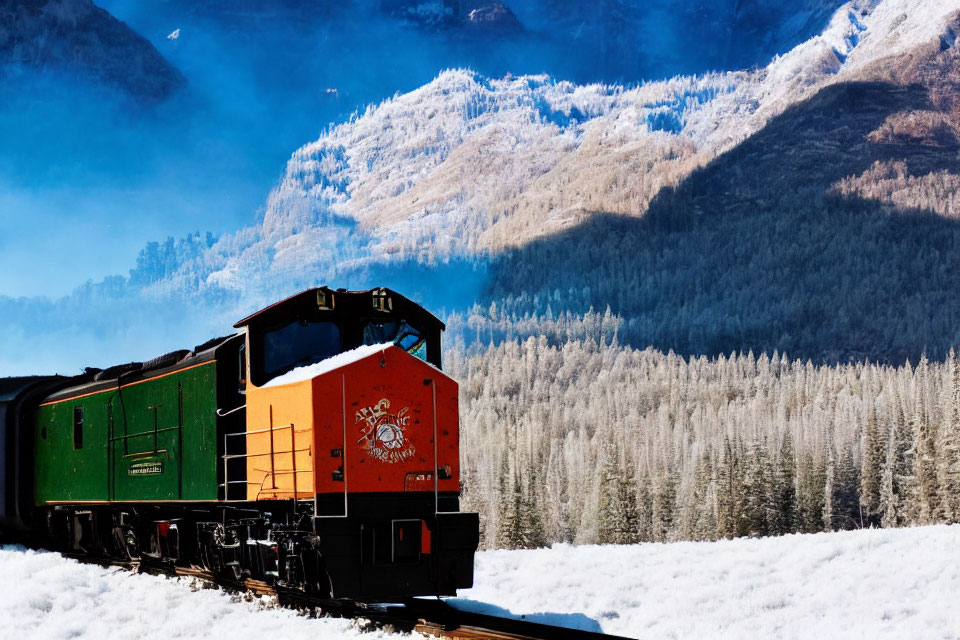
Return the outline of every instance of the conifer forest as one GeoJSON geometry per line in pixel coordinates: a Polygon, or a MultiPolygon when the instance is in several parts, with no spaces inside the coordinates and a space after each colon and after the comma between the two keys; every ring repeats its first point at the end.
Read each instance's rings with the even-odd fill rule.
{"type": "Polygon", "coordinates": [[[481,511],[482,543],[489,548],[532,548],[559,542],[586,543],[698,540],[877,527],[893,527],[960,521],[960,359],[953,351],[942,361],[892,366],[865,362],[832,366],[753,353],[692,357],[622,346],[603,327],[605,317],[595,314],[592,332],[556,345],[543,336],[505,342],[470,353],[455,349],[447,353],[447,366],[461,382],[465,507],[481,511]]]}

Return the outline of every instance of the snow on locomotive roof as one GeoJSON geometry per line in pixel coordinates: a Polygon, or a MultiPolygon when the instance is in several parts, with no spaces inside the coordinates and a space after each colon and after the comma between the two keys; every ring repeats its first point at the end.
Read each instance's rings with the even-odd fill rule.
{"type": "Polygon", "coordinates": [[[313,364],[294,369],[268,381],[260,388],[265,388],[305,381],[346,365],[360,360],[378,352],[384,352],[388,347],[395,346],[393,342],[370,345],[365,345],[330,357],[313,364]]]}

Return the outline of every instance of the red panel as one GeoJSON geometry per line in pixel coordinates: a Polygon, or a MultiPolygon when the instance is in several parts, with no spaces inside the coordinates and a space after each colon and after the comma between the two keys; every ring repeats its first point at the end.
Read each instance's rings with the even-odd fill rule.
{"type": "Polygon", "coordinates": [[[317,493],[344,493],[344,482],[333,480],[334,473],[339,471],[343,463],[344,431],[341,374],[336,371],[315,378],[313,382],[314,439],[316,444],[315,449],[314,467],[316,475],[315,484],[317,493]]]}
{"type": "Polygon", "coordinates": [[[351,493],[368,492],[433,491],[434,464],[450,469],[450,477],[438,480],[440,491],[459,491],[457,384],[438,370],[393,345],[381,353],[377,353],[320,376],[314,382],[317,455],[316,464],[318,493],[343,492],[344,484],[331,480],[340,465],[345,465],[347,490],[351,493]],[[342,447],[344,457],[332,457],[331,451],[342,447]],[[343,445],[344,405],[346,409],[346,441],[343,445]],[[434,430],[439,444],[435,461],[434,430]],[[436,407],[436,423],[434,419],[434,403],[436,407]]]}

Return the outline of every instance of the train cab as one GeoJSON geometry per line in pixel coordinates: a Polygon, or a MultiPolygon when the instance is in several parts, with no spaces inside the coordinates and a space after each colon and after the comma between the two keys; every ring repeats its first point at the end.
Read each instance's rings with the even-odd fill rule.
{"type": "Polygon", "coordinates": [[[323,287],[303,292],[244,319],[235,326],[247,336],[242,354],[246,403],[246,430],[242,435],[242,453],[226,456],[234,462],[225,479],[228,500],[254,502],[294,500],[309,515],[333,595],[356,597],[386,593],[450,594],[472,583],[473,554],[478,545],[478,515],[459,513],[458,385],[441,371],[441,321],[418,305],[388,289],[351,292],[323,287]]]}

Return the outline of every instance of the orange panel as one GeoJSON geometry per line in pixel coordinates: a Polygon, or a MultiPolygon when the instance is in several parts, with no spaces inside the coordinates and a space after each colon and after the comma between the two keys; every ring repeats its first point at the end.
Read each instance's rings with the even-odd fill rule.
{"type": "Polygon", "coordinates": [[[310,380],[281,386],[265,388],[250,387],[247,392],[247,496],[249,500],[279,499],[312,498],[314,493],[313,418],[313,394],[310,380]]]}

